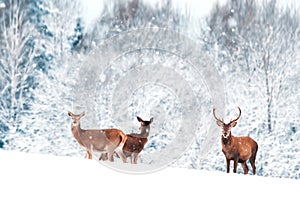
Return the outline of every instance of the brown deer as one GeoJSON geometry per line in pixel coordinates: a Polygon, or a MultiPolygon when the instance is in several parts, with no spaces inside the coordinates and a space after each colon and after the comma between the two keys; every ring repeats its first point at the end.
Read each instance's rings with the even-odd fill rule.
{"type": "MultiPolygon", "coordinates": [[[[143,149],[148,140],[148,138],[150,130],[150,125],[153,121],[153,118],[150,119],[150,121],[145,121],[141,118],[138,116],[137,115],[137,119],[140,123],[141,124],[140,129],[141,132],[139,134],[135,133],[127,134],[127,139],[124,146],[123,147],[123,153],[127,156],[125,157],[130,157],[131,163],[133,164],[137,164],[137,162],[138,156],[143,149]]],[[[102,160],[106,160],[107,158],[107,154],[102,154],[100,158],[102,160]]]]}
{"type": "Polygon", "coordinates": [[[92,159],[92,152],[104,152],[108,153],[108,157],[110,161],[113,161],[113,153],[116,152],[122,159],[125,164],[126,160],[126,157],[123,152],[122,149],[127,139],[127,136],[121,130],[112,128],[113,129],[91,129],[85,130],[80,128],[80,119],[86,114],[83,112],[80,114],[74,114],[69,111],[68,114],[71,118],[72,122],[71,130],[73,135],[77,141],[80,145],[86,152],[85,158],[92,159]]]}
{"type": "Polygon", "coordinates": [[[222,145],[222,151],[224,154],[226,158],[227,169],[227,173],[229,173],[230,169],[230,161],[233,160],[234,162],[234,167],[233,172],[236,173],[237,166],[238,162],[242,165],[244,172],[244,174],[248,174],[248,167],[246,163],[247,160],[249,160],[252,167],[253,173],[254,174],[256,174],[256,170],[255,161],[258,148],[258,144],[253,139],[248,136],[236,137],[231,134],[231,128],[235,127],[237,123],[237,120],[240,118],[241,114],[241,110],[238,106],[239,113],[238,117],[236,119],[232,120],[227,124],[225,123],[217,117],[216,116],[215,112],[215,108],[213,108],[213,115],[216,120],[217,125],[221,127],[222,129],[222,135],[221,139],[222,145]]]}

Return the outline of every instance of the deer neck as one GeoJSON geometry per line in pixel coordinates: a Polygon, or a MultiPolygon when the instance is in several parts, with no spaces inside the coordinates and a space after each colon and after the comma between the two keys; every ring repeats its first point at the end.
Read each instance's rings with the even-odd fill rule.
{"type": "Polygon", "coordinates": [[[231,145],[232,141],[232,136],[230,132],[230,136],[229,134],[226,138],[222,135],[222,144],[226,145],[224,146],[231,145]]]}
{"type": "Polygon", "coordinates": [[[148,127],[141,127],[141,131],[140,136],[144,138],[147,138],[149,136],[150,128],[151,127],[146,126],[148,127]]]}
{"type": "Polygon", "coordinates": [[[81,135],[84,131],[82,128],[81,130],[80,123],[77,125],[73,125],[73,123],[71,127],[72,133],[73,135],[78,142],[82,145],[81,139],[81,135]]]}

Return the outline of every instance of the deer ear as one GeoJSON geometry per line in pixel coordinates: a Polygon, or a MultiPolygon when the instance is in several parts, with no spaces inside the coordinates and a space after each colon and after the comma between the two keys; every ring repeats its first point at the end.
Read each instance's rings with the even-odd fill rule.
{"type": "Polygon", "coordinates": [[[137,115],[137,120],[140,122],[144,121],[138,116],[137,115]]]}
{"type": "Polygon", "coordinates": [[[150,119],[150,123],[154,122],[153,121],[153,117],[151,118],[150,119]]]}
{"type": "Polygon", "coordinates": [[[233,127],[235,127],[237,123],[238,122],[234,121],[232,122],[231,122],[230,126],[233,127]]]}
{"type": "Polygon", "coordinates": [[[216,122],[218,126],[223,127],[224,123],[223,122],[218,120],[217,122],[216,120],[216,122]]]}
{"type": "Polygon", "coordinates": [[[80,115],[80,117],[84,116],[85,114],[85,112],[82,112],[80,115]]]}

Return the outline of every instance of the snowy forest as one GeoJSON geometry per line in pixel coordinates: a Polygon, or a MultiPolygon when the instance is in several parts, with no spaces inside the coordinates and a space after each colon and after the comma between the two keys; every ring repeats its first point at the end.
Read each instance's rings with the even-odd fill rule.
{"type": "MultiPolygon", "coordinates": [[[[227,0],[225,4],[215,3],[207,16],[193,16],[188,8],[176,8],[171,0],[164,0],[154,5],[145,0],[133,0],[129,1],[109,0],[101,1],[102,10],[94,21],[89,24],[83,19],[83,0],[0,0],[0,148],[8,151],[13,150],[31,153],[50,154],[60,156],[84,157],[84,152],[73,137],[71,131],[71,121],[66,112],[87,112],[81,123],[84,128],[107,127],[117,127],[129,133],[138,131],[137,115],[147,118],[153,117],[149,139],[138,161],[144,165],[159,164],[193,169],[226,171],[226,161],[221,149],[221,129],[216,126],[211,109],[216,106],[218,115],[228,122],[238,114],[237,105],[241,108],[242,114],[236,126],[232,130],[232,134],[237,136],[248,135],[257,141],[259,147],[256,161],[257,175],[287,178],[300,179],[300,93],[298,85],[300,78],[299,62],[300,58],[300,15],[297,7],[286,7],[273,0],[264,1],[252,0],[227,0]],[[123,51],[125,45],[130,46],[129,50],[123,51]],[[189,44],[181,49],[181,43],[189,44]],[[152,30],[168,30],[161,32],[152,30]]],[[[243,173],[242,168],[238,164],[238,173],[243,173]]]]}

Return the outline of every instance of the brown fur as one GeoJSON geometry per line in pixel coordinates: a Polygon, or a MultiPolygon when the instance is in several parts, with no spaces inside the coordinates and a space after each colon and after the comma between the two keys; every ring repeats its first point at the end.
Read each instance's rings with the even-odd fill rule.
{"type": "Polygon", "coordinates": [[[74,137],[80,145],[86,152],[85,158],[92,159],[92,151],[99,152],[104,152],[108,153],[109,160],[113,162],[113,154],[115,150],[122,159],[126,163],[126,158],[122,150],[123,147],[127,139],[127,136],[121,130],[117,129],[91,129],[85,130],[80,128],[80,118],[84,116],[84,112],[80,114],[76,115],[69,111],[68,114],[72,119],[72,126],[71,130],[74,137]],[[118,152],[117,148],[121,148],[118,152]]]}
{"type": "MultiPolygon", "coordinates": [[[[150,120],[151,121],[145,121],[143,120],[139,117],[137,117],[138,120],[141,124],[140,128],[141,132],[139,134],[135,133],[127,134],[127,139],[123,148],[123,153],[124,153],[126,157],[130,157],[132,165],[133,164],[137,164],[138,155],[139,155],[142,150],[143,150],[146,143],[147,143],[150,130],[150,124],[152,123],[153,119],[152,117],[150,120]]],[[[100,158],[100,160],[107,160],[107,154],[102,154],[100,158]]]]}
{"type": "Polygon", "coordinates": [[[249,160],[252,167],[253,173],[254,174],[256,174],[256,170],[255,161],[258,148],[258,144],[252,138],[248,136],[236,137],[231,134],[231,128],[235,127],[237,123],[236,121],[240,118],[241,114],[241,110],[238,106],[239,111],[239,115],[238,116],[235,120],[231,120],[227,125],[223,121],[216,117],[215,112],[215,107],[213,110],[213,115],[217,121],[217,125],[221,127],[222,129],[222,136],[221,140],[222,146],[222,151],[226,157],[227,173],[229,173],[230,169],[230,161],[233,160],[234,162],[234,167],[233,172],[236,173],[237,165],[237,163],[241,163],[242,166],[244,171],[244,174],[248,174],[248,167],[246,163],[247,160],[249,160]]]}

